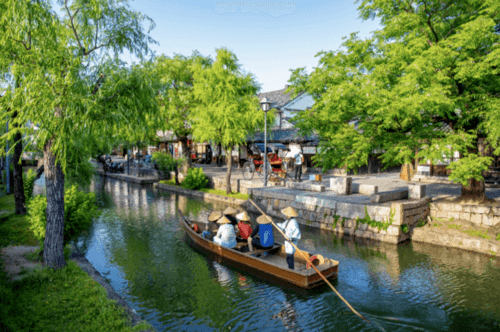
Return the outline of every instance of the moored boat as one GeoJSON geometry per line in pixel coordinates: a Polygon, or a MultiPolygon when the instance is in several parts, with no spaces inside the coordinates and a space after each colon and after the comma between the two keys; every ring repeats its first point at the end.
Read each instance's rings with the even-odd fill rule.
{"type": "MultiPolygon", "coordinates": [[[[295,270],[289,269],[286,262],[285,246],[280,243],[275,242],[275,244],[271,249],[263,250],[255,250],[251,252],[242,252],[241,250],[247,243],[238,243],[237,247],[233,249],[221,246],[210,240],[203,237],[201,229],[196,231],[190,226],[194,224],[200,225],[201,223],[187,219],[179,209],[179,220],[183,226],[192,242],[203,250],[244,266],[253,272],[263,273],[267,275],[297,286],[308,289],[314,288],[325,283],[321,277],[312,267],[308,267],[306,261],[298,251],[295,252],[295,270]],[[264,252],[268,253],[267,257],[264,252]]],[[[320,255],[312,255],[305,251],[301,251],[308,257],[313,258],[312,262],[319,271],[328,279],[337,277],[339,262],[331,259],[325,258],[320,255]]]]}

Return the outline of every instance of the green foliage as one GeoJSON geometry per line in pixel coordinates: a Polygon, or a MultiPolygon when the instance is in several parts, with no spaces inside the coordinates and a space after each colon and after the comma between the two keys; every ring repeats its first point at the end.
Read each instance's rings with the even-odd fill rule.
{"type": "Polygon", "coordinates": [[[401,231],[405,234],[407,234],[409,230],[409,228],[407,224],[402,224],[404,225],[400,225],[401,231]]]}
{"type": "Polygon", "coordinates": [[[176,165],[178,166],[182,164],[185,160],[182,158],[177,159],[173,157],[170,153],[157,151],[158,152],[154,152],[152,156],[152,160],[156,163],[159,169],[160,170],[166,172],[173,171],[176,165]]]}
{"type": "Polygon", "coordinates": [[[116,305],[114,300],[108,299],[106,290],[96,282],[74,262],[70,261],[67,266],[59,271],[48,269],[35,270],[22,280],[14,283],[8,283],[5,277],[0,278],[0,311],[2,318],[0,325],[4,331],[25,331],[29,330],[44,331],[81,331],[83,326],[90,331],[142,331],[152,327],[143,322],[132,328],[122,307],[116,305]]]}
{"type": "Polygon", "coordinates": [[[202,168],[190,168],[187,174],[182,183],[184,187],[192,190],[196,190],[201,188],[205,188],[208,184],[208,179],[204,173],[202,168]]]}
{"type": "Polygon", "coordinates": [[[34,185],[36,178],[36,172],[31,169],[30,169],[25,173],[23,175],[23,184],[24,188],[25,202],[28,203],[31,198],[32,198],[34,185]]]}
{"type": "Polygon", "coordinates": [[[464,230],[460,232],[467,234],[471,236],[474,236],[479,237],[485,239],[490,239],[492,238],[488,235],[486,229],[485,231],[473,230],[464,230]]]}
{"type": "Polygon", "coordinates": [[[500,233],[497,233],[496,238],[497,241],[500,241],[500,233]]]}
{"type": "Polygon", "coordinates": [[[37,245],[38,243],[37,239],[29,228],[30,226],[27,215],[17,215],[15,212],[14,195],[6,195],[1,197],[0,198],[0,211],[4,211],[6,212],[0,215],[0,247],[5,247],[11,245],[37,245]]]}
{"type": "Polygon", "coordinates": [[[247,194],[239,193],[235,193],[225,194],[227,193],[223,190],[207,188],[203,188],[198,190],[207,193],[214,194],[227,197],[245,200],[247,200],[251,197],[247,194]]]}
{"type": "Polygon", "coordinates": [[[455,224],[451,224],[447,226],[449,227],[447,228],[454,229],[458,230],[463,226],[455,224]]]}
{"type": "MultiPolygon", "coordinates": [[[[77,187],[74,185],[65,191],[64,237],[64,246],[83,232],[89,228],[94,218],[98,217],[99,213],[96,206],[95,193],[85,193],[77,190],[77,187]]],[[[47,220],[45,213],[47,205],[47,201],[46,197],[42,195],[38,195],[33,198],[28,205],[30,228],[41,243],[44,240],[47,220]]]]}
{"type": "Polygon", "coordinates": [[[415,227],[421,227],[425,226],[425,220],[421,219],[419,219],[415,227]]]}
{"type": "Polygon", "coordinates": [[[325,169],[347,166],[348,171],[367,164],[369,155],[376,151],[382,152],[380,159],[385,167],[412,162],[415,157],[415,151],[419,151],[417,156],[423,161],[429,160],[435,163],[451,157],[456,150],[464,157],[450,164],[451,179],[466,185],[468,179],[483,180],[481,173],[491,161],[488,157],[478,156],[478,141],[484,137],[496,155],[500,153],[500,79],[500,34],[494,30],[500,23],[499,1],[489,0],[484,1],[422,2],[403,1],[395,3],[391,0],[362,0],[359,9],[361,17],[365,19],[379,17],[382,27],[364,40],[354,33],[347,37],[338,51],[318,52],[319,63],[309,75],[304,68],[293,69],[290,80],[295,93],[306,91],[315,99],[312,109],[298,113],[295,120],[302,133],[316,132],[320,137],[318,153],[312,160],[325,169]]]}
{"type": "Polygon", "coordinates": [[[363,223],[367,224],[372,227],[376,227],[378,230],[382,230],[387,231],[388,227],[392,224],[394,220],[393,219],[395,213],[396,212],[391,209],[391,213],[390,215],[389,222],[379,222],[375,220],[372,220],[369,215],[367,210],[367,206],[365,206],[365,217],[361,219],[361,218],[357,217],[356,220],[356,227],[357,229],[359,223],[363,223]]]}

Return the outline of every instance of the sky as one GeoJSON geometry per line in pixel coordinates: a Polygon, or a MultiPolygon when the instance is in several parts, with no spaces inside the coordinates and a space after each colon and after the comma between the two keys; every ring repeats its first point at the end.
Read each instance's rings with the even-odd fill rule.
{"type": "MultiPolygon", "coordinates": [[[[320,59],[314,56],[321,51],[336,51],[340,49],[343,37],[357,31],[362,38],[369,37],[372,32],[380,28],[377,20],[364,21],[358,18],[357,4],[352,0],[340,0],[322,1],[318,0],[300,1],[231,1],[209,0],[205,1],[185,0],[181,1],[159,0],[135,0],[130,3],[131,7],[150,17],[157,26],[150,34],[160,45],[151,45],[157,55],[164,54],[171,57],[175,54],[191,55],[194,49],[203,55],[215,58],[217,48],[225,47],[235,53],[244,70],[253,74],[261,87],[261,93],[282,89],[290,78],[290,69],[305,67],[310,73],[320,59]]],[[[133,61],[129,55],[124,55],[124,60],[133,61]]]]}

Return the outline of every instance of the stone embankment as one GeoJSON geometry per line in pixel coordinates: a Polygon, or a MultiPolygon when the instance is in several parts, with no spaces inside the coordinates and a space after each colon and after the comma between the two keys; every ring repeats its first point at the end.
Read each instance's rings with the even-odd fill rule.
{"type": "MultiPolygon", "coordinates": [[[[384,206],[372,204],[359,204],[342,202],[324,198],[312,197],[306,194],[296,195],[265,189],[250,189],[252,196],[261,209],[271,216],[279,218],[284,218],[280,210],[287,206],[293,206],[299,213],[299,223],[318,228],[331,230],[337,233],[368,239],[377,240],[390,243],[399,243],[410,238],[411,231],[419,221],[423,222],[429,213],[429,206],[430,198],[426,198],[404,202],[400,201],[394,202],[389,206],[384,206]]],[[[247,202],[244,207],[253,212],[259,213],[256,207],[247,202]]]]}
{"type": "Polygon", "coordinates": [[[200,191],[187,189],[177,186],[168,185],[160,183],[154,183],[153,187],[159,190],[174,192],[187,196],[198,197],[204,200],[221,202],[229,204],[238,205],[246,204],[246,200],[228,197],[215,194],[205,193],[200,191]]]}

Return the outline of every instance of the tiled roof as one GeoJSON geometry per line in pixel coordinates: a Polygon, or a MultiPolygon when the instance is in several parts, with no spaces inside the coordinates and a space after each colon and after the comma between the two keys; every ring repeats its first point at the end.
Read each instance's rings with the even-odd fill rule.
{"type": "MultiPolygon", "coordinates": [[[[296,128],[290,128],[292,129],[270,130],[268,133],[267,138],[268,142],[277,142],[285,144],[292,143],[304,143],[309,142],[317,144],[319,142],[319,138],[316,134],[304,136],[299,136],[298,134],[299,130],[296,128]]],[[[247,140],[249,142],[259,143],[260,142],[264,142],[264,132],[259,132],[252,136],[249,136],[247,140]]]]}
{"type": "MultiPolygon", "coordinates": [[[[271,108],[275,108],[279,110],[285,105],[291,101],[292,100],[291,95],[291,93],[284,93],[287,88],[286,86],[284,89],[267,92],[265,92],[258,94],[259,101],[260,99],[261,101],[264,97],[268,99],[269,102],[271,102],[271,108]]],[[[303,93],[298,93],[297,97],[301,95],[303,93]]]]}

